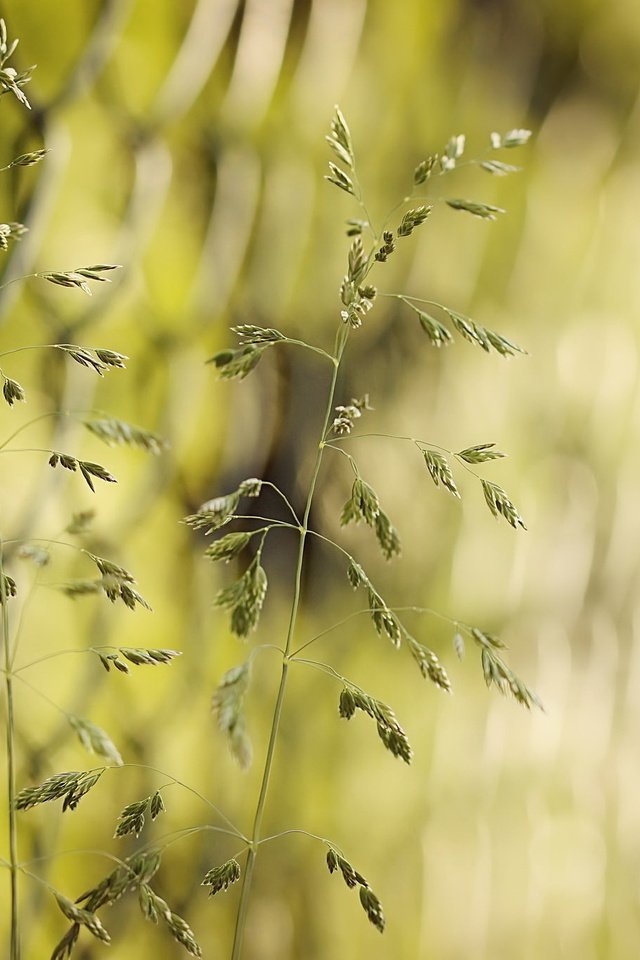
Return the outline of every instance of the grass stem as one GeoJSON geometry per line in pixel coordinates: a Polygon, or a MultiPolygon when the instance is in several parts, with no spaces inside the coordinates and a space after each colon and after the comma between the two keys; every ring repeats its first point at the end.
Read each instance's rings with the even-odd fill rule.
{"type": "Polygon", "coordinates": [[[10,947],[9,956],[10,960],[20,960],[19,927],[18,880],[19,863],[18,859],[17,828],[15,801],[16,790],[15,759],[15,725],[13,691],[12,658],[11,654],[7,588],[5,580],[2,550],[2,542],[0,542],[0,600],[6,712],[7,795],[7,804],[9,848],[10,900],[10,947]]]}
{"type": "Polygon", "coordinates": [[[302,574],[310,514],[325,447],[324,440],[333,410],[335,392],[340,364],[348,339],[349,329],[342,324],[337,333],[335,360],[324,420],[302,521],[294,581],[293,597],[283,657],[282,670],[273,716],[269,740],[258,799],[256,807],[250,844],[242,884],[232,951],[232,960],[240,960],[253,877],[265,807],[284,702],[289,667],[290,653],[293,641],[301,596],[302,574]]]}

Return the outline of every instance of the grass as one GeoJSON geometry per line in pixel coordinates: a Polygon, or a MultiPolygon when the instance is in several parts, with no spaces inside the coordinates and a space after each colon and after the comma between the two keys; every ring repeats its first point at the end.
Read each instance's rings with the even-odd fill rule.
{"type": "MultiPolygon", "coordinates": [[[[185,522],[218,537],[206,553],[211,562],[234,560],[246,551],[250,557],[240,578],[219,592],[215,601],[230,611],[232,632],[246,639],[258,626],[269,583],[262,548],[277,533],[298,538],[290,596],[290,615],[281,643],[272,644],[282,657],[280,682],[270,722],[265,721],[267,742],[251,829],[246,836],[210,801],[206,801],[225,824],[183,827],[167,839],[149,842],[128,856],[115,857],[115,868],[74,901],[44,881],[70,926],[52,953],[52,960],[70,956],[83,930],[107,944],[111,937],[95,912],[128,893],[136,893],[144,919],[163,922],[172,937],[195,957],[202,953],[193,930],[151,886],[167,847],[196,833],[216,831],[238,839],[238,853],[206,871],[201,882],[215,895],[239,881],[241,885],[231,957],[238,960],[242,954],[257,860],[263,844],[300,832],[323,846],[329,871],[340,875],[348,888],[357,888],[362,911],[380,933],[385,929],[384,907],[365,876],[351,864],[336,841],[296,827],[265,837],[263,827],[290,674],[299,665],[319,670],[338,683],[337,712],[348,721],[359,711],[374,721],[383,748],[408,764],[414,755],[407,735],[392,708],[324,661],[298,656],[322,636],[299,643],[299,616],[309,541],[321,540],[340,555],[349,585],[360,594],[376,633],[395,648],[404,648],[422,676],[444,692],[450,689],[449,677],[436,653],[407,629],[404,610],[387,603],[384,584],[374,584],[359,558],[311,522],[313,505],[322,498],[321,469],[328,456],[343,464],[352,475],[339,523],[369,526],[385,560],[400,554],[400,537],[371,483],[363,478],[354,452],[364,440],[380,436],[407,449],[427,478],[446,494],[461,497],[453,467],[462,467],[477,478],[490,512],[517,530],[525,524],[505,489],[477,474],[475,468],[504,455],[484,440],[456,451],[410,435],[361,431],[361,417],[376,426],[368,395],[349,399],[340,395],[345,356],[366,325],[379,295],[395,298],[414,315],[430,346],[447,347],[458,337],[487,352],[510,358],[524,351],[512,340],[452,308],[406,294],[380,293],[368,280],[375,269],[377,275],[416,231],[425,231],[436,203],[489,222],[504,211],[491,203],[429,194],[431,182],[471,164],[496,177],[513,172],[512,166],[494,157],[496,151],[524,145],[529,133],[520,129],[491,137],[486,156],[467,161],[465,137],[454,135],[440,154],[427,157],[413,170],[413,188],[377,227],[371,223],[357,174],[351,134],[341,111],[336,109],[328,141],[334,156],[326,180],[354,199],[357,216],[347,222],[348,245],[346,274],[340,288],[336,334],[332,349],[247,323],[233,328],[239,345],[216,353],[211,362],[221,379],[245,379],[269,351],[292,347],[310,351],[330,372],[322,399],[325,410],[307,470],[309,478],[300,519],[293,504],[296,494],[273,487],[291,514],[287,521],[253,512],[252,503],[268,484],[251,477],[234,491],[205,503],[185,522]],[[221,529],[234,522],[232,534],[221,529]]],[[[19,634],[8,616],[15,580],[5,578],[5,547],[14,545],[15,538],[3,530],[3,555],[0,565],[7,739],[9,851],[8,860],[11,900],[10,960],[20,960],[19,873],[38,879],[19,858],[17,811],[62,799],[62,812],[75,809],[112,769],[126,766],[115,743],[98,724],[58,707],[83,746],[107,762],[85,771],[62,771],[18,791],[16,781],[16,721],[13,707],[19,634]]],[[[128,569],[64,538],[85,532],[76,517],[61,535],[21,544],[37,566],[47,566],[52,542],[72,546],[93,573],[58,585],[69,597],[99,595],[132,609],[148,606],[128,569]]],[[[490,632],[456,619],[450,622],[459,655],[467,642],[477,648],[485,682],[530,708],[538,699],[507,665],[502,641],[490,632]]],[[[241,766],[249,765],[250,750],[243,712],[254,668],[252,651],[244,663],[225,674],[214,698],[219,724],[241,766]]],[[[116,478],[105,466],[52,447],[14,447],[11,442],[28,423],[4,439],[3,453],[34,454],[82,479],[93,494],[97,480],[112,484],[116,478]]],[[[107,672],[127,672],[133,667],[166,663],[178,655],[173,649],[99,645],[86,648],[107,672]]],[[[165,810],[163,790],[182,781],[161,773],[164,783],[146,797],[127,803],[115,822],[116,837],[137,836],[165,810]]],[[[164,448],[160,436],[117,419],[86,414],[82,420],[93,434],[108,443],[136,446],[157,454],[164,448]]],[[[42,345],[100,376],[125,365],[126,357],[115,350],[65,343],[42,345]]],[[[115,264],[96,264],[69,270],[41,271],[22,277],[91,294],[91,283],[104,282],[115,264]]],[[[23,402],[29,391],[3,371],[3,396],[9,408],[23,402]]],[[[20,157],[6,168],[34,165],[47,158],[43,149],[20,157]]],[[[22,87],[29,77],[8,78],[8,89],[27,108],[22,87]]],[[[3,233],[6,245],[21,236],[20,224],[3,233]]],[[[2,358],[33,348],[22,344],[3,352],[2,358]]],[[[434,614],[414,605],[409,612],[434,614]]]]}

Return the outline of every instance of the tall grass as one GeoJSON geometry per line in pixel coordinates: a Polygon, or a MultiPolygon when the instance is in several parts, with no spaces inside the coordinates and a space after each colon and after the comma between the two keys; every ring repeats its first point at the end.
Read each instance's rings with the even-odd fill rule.
{"type": "MultiPolygon", "coordinates": [[[[417,605],[401,609],[386,602],[384,584],[374,584],[361,557],[311,520],[313,507],[322,500],[323,467],[329,456],[346,464],[353,477],[338,525],[363,524],[369,528],[385,559],[391,560],[400,553],[400,536],[369,480],[365,480],[353,451],[372,436],[407,449],[427,478],[448,495],[460,498],[456,468],[474,474],[491,514],[518,530],[525,522],[504,488],[475,472],[485,463],[505,456],[487,439],[458,450],[439,446],[430,438],[406,435],[401,423],[393,434],[378,430],[374,388],[356,399],[340,395],[345,363],[379,298],[390,298],[415,318],[430,347],[447,348],[459,337],[486,352],[509,358],[525,352],[516,343],[446,304],[391,290],[382,292],[371,284],[416,231],[428,230],[435,204],[490,222],[504,211],[492,203],[441,194],[434,185],[468,165],[496,177],[516,171],[502,152],[527,143],[529,132],[517,129],[491,136],[484,155],[468,160],[464,135],[453,135],[440,154],[426,156],[407,179],[412,188],[391,211],[383,224],[372,224],[357,173],[352,137],[343,114],[337,108],[327,140],[333,156],[326,179],[356,203],[355,215],[347,221],[346,273],[339,290],[333,345],[310,343],[277,330],[246,323],[233,327],[239,346],[218,352],[210,361],[223,379],[245,379],[267,352],[291,347],[309,351],[328,373],[319,395],[308,395],[309,408],[325,407],[306,470],[306,493],[299,513],[294,505],[297,493],[251,477],[233,491],[205,503],[185,523],[216,536],[205,555],[215,562],[247,557],[241,576],[218,593],[215,603],[230,610],[232,632],[244,640],[257,628],[268,587],[265,541],[284,535],[297,539],[288,624],[277,642],[256,644],[246,658],[223,676],[212,701],[219,723],[241,768],[250,765],[252,752],[243,710],[257,669],[253,661],[260,650],[273,649],[281,656],[281,677],[271,718],[265,721],[267,744],[251,828],[245,833],[210,800],[203,798],[215,815],[215,822],[181,829],[116,859],[116,868],[74,899],[52,887],[53,898],[71,925],[52,953],[53,960],[70,956],[83,930],[107,944],[111,939],[97,911],[128,893],[135,893],[144,919],[164,923],[171,936],[195,957],[203,953],[191,926],[151,887],[166,848],[184,838],[215,830],[238,840],[238,853],[206,871],[201,882],[214,895],[241,881],[231,958],[240,960],[256,866],[263,845],[295,833],[305,833],[323,847],[329,872],[340,875],[349,889],[357,888],[361,907],[377,931],[385,930],[384,908],[366,876],[351,864],[340,842],[295,827],[265,837],[263,826],[274,759],[278,748],[290,671],[311,668],[338,682],[337,713],[348,721],[359,711],[373,721],[380,742],[393,757],[410,764],[414,754],[407,734],[392,708],[322,659],[310,659],[308,648],[342,625],[328,622],[315,637],[302,638],[299,617],[309,543],[320,540],[335,550],[343,562],[348,584],[362,597],[364,606],[351,615],[369,615],[376,635],[407,653],[423,677],[446,693],[452,686],[438,655],[406,626],[406,612],[449,623],[455,654],[462,656],[468,644],[477,649],[485,682],[529,708],[539,701],[507,664],[501,640],[489,631],[417,605]],[[287,520],[252,507],[269,486],[284,504],[287,520]]],[[[50,547],[62,545],[78,551],[95,573],[58,585],[70,598],[98,594],[132,609],[147,605],[126,568],[81,545],[88,517],[76,516],[62,532],[45,539],[17,538],[3,530],[0,578],[7,738],[9,853],[7,860],[11,898],[11,960],[20,957],[19,874],[38,880],[20,859],[17,812],[61,799],[63,811],[73,810],[112,768],[124,764],[119,750],[101,726],[59,708],[83,745],[106,762],[84,771],[63,771],[18,791],[16,781],[15,660],[20,638],[19,627],[10,617],[11,600],[18,594],[16,578],[7,571],[18,539],[22,556],[41,569],[49,564],[50,547]]],[[[76,474],[94,493],[97,480],[112,484],[116,479],[105,466],[54,448],[17,448],[10,446],[28,422],[6,437],[2,450],[44,455],[50,466],[76,474]]],[[[151,794],[126,804],[115,823],[115,838],[136,837],[165,811],[164,788],[181,781],[157,771],[163,781],[151,794]]],[[[174,649],[93,645],[87,650],[109,674],[164,663],[178,655],[174,649]]],[[[87,413],[81,422],[105,443],[134,445],[156,454],[163,448],[160,437],[118,419],[87,413]]],[[[114,350],[64,343],[43,344],[97,375],[125,366],[126,356],[114,350]]],[[[34,280],[91,293],[90,284],[104,282],[116,264],[96,264],[85,267],[33,273],[34,280]]],[[[3,396],[10,407],[26,398],[22,384],[3,372],[3,396]]],[[[9,90],[28,107],[22,88],[29,77],[8,76],[9,90]]],[[[13,160],[13,166],[29,166],[46,158],[44,149],[13,160]]],[[[19,236],[23,225],[11,224],[4,235],[8,243],[19,236]]],[[[2,352],[3,357],[33,347],[21,344],[2,352]]],[[[41,657],[20,667],[20,672],[42,661],[41,657]]]]}

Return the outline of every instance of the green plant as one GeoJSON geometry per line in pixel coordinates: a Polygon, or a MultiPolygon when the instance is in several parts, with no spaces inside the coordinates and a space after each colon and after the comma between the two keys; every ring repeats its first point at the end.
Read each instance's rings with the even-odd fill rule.
{"type": "MultiPolygon", "coordinates": [[[[87,537],[93,512],[78,511],[60,532],[43,538],[12,531],[13,512],[3,503],[0,521],[0,634],[2,683],[4,699],[7,786],[8,856],[0,860],[9,877],[9,959],[19,960],[21,932],[19,882],[20,874],[45,885],[72,926],[52,956],[66,957],[83,926],[100,941],[109,943],[110,937],[91,908],[80,908],[28,868],[19,855],[18,812],[50,800],[63,799],[62,810],[73,809],[110,768],[124,765],[122,756],[108,734],[94,722],[66,711],[27,679],[25,673],[35,664],[66,653],[86,652],[95,657],[96,667],[128,673],[131,665],[167,663],[179,654],[175,651],[98,645],[53,652],[25,663],[16,662],[23,647],[23,612],[58,547],[75,552],[94,575],[85,579],[51,584],[70,597],[93,594],[102,595],[113,603],[120,601],[130,609],[149,606],[137,590],[131,572],[89,549],[87,537]],[[53,774],[38,786],[17,789],[19,757],[15,709],[16,688],[21,682],[61,713],[83,747],[105,763],[88,771],[69,771],[53,774]],[[25,578],[15,573],[14,567],[27,560],[35,571],[30,587],[23,590],[25,578]]],[[[93,494],[98,480],[110,484],[117,480],[103,465],[51,448],[16,447],[13,441],[35,424],[46,419],[72,418],[86,426],[87,430],[109,445],[124,444],[159,453],[164,442],[154,434],[121,421],[93,413],[50,410],[17,426],[0,443],[3,464],[7,454],[35,453],[46,458],[51,468],[61,467],[80,476],[93,494]]],[[[48,344],[0,346],[0,379],[6,414],[15,418],[14,407],[27,399],[27,391],[9,372],[15,355],[30,350],[52,350],[101,377],[110,371],[125,367],[127,356],[112,349],[56,342],[48,344]]],[[[91,284],[107,283],[117,264],[97,264],[68,270],[42,271],[3,284],[35,278],[92,295],[91,284]]],[[[32,108],[23,89],[31,79],[32,68],[19,74],[9,63],[19,41],[9,42],[5,22],[0,18],[0,94],[11,93],[25,109],[32,108]]],[[[28,231],[22,222],[0,223],[0,250],[5,252],[28,231]]],[[[14,158],[2,170],[31,167],[43,161],[48,150],[37,149],[14,158]]],[[[159,792],[150,802],[153,819],[163,808],[159,792]]]]}
{"type": "MultiPolygon", "coordinates": [[[[242,663],[226,672],[215,692],[212,707],[238,765],[248,767],[253,755],[243,713],[257,650],[275,646],[282,659],[282,670],[252,828],[245,836],[211,801],[201,797],[223,823],[191,827],[152,840],[127,857],[116,857],[113,871],[73,901],[56,889],[54,900],[71,925],[52,953],[52,960],[70,957],[83,929],[106,943],[110,937],[96,912],[130,892],[136,894],[144,919],[164,923],[173,938],[195,957],[203,954],[193,932],[151,886],[166,846],[200,831],[215,831],[237,840],[238,852],[206,871],[201,883],[213,896],[241,881],[241,888],[232,957],[240,958],[256,859],[262,845],[276,837],[264,837],[262,827],[289,674],[301,664],[319,670],[340,684],[336,708],[345,720],[360,711],[373,720],[382,745],[395,757],[410,763],[413,748],[393,709],[327,664],[302,654],[326,632],[303,642],[297,636],[303,585],[302,575],[310,537],[331,544],[342,558],[350,585],[364,597],[364,607],[356,612],[370,615],[376,634],[408,652],[423,676],[445,692],[450,688],[448,676],[436,653],[408,631],[400,609],[390,605],[356,556],[309,524],[322,463],[327,454],[345,458],[354,478],[340,518],[342,526],[363,521],[372,531],[386,560],[400,553],[400,537],[371,485],[363,478],[348,445],[368,435],[353,430],[370,412],[368,396],[336,403],[345,354],[378,298],[392,298],[414,313],[430,344],[439,348],[452,343],[455,334],[488,351],[507,357],[523,352],[515,343],[443,304],[397,293],[380,294],[368,280],[429,217],[434,201],[423,195],[429,182],[469,163],[501,177],[516,169],[495,157],[494,151],[526,143],[528,131],[514,130],[504,136],[492,135],[490,150],[482,160],[466,161],[464,136],[452,137],[442,154],[430,156],[415,167],[413,195],[402,200],[379,230],[373,227],[363,201],[349,128],[337,109],[328,141],[335,157],[327,179],[359,204],[361,217],[348,220],[349,250],[347,272],[340,289],[340,317],[332,350],[291,338],[275,329],[246,324],[232,328],[239,341],[236,347],[218,352],[210,361],[222,379],[242,379],[256,367],[267,350],[292,345],[314,352],[329,369],[324,416],[314,453],[306,499],[300,516],[285,491],[277,490],[291,517],[287,521],[243,512],[242,503],[253,503],[268,484],[251,477],[233,491],[206,503],[184,522],[215,537],[205,554],[211,562],[228,561],[250,554],[241,577],[218,593],[216,603],[230,612],[231,630],[245,639],[257,628],[268,585],[262,555],[266,538],[281,530],[297,539],[297,556],[293,578],[289,622],[281,645],[256,645],[242,663]]],[[[69,724],[83,743],[107,762],[90,770],[55,773],[39,783],[16,791],[12,703],[17,641],[7,617],[16,582],[3,568],[8,558],[3,551],[1,574],[9,768],[11,836],[17,838],[16,812],[61,799],[63,810],[73,810],[110,768],[121,763],[119,751],[102,729],[83,718],[68,716],[69,724]]],[[[455,650],[461,655],[466,637],[478,648],[485,681],[528,707],[537,704],[535,696],[504,661],[500,639],[472,625],[451,620],[455,650]]],[[[432,481],[454,496],[460,496],[452,468],[454,461],[467,469],[503,456],[492,443],[480,443],[454,452],[422,439],[398,436],[417,450],[432,481]]],[[[131,608],[145,604],[126,569],[81,546],[84,556],[97,570],[97,576],[65,582],[61,589],[71,597],[100,593],[131,608]]],[[[385,923],[382,905],[365,877],[351,864],[335,841],[315,836],[325,848],[328,871],[340,874],[348,888],[358,888],[361,906],[370,922],[382,932],[385,923]]],[[[163,787],[180,781],[157,772],[163,781],[145,797],[128,803],[117,818],[114,835],[119,839],[138,835],[164,812],[163,787]]],[[[177,651],[123,647],[89,648],[106,671],[128,672],[131,666],[161,664],[175,657],[177,651]]],[[[93,416],[85,420],[88,429],[108,443],[129,443],[157,453],[162,443],[155,435],[112,418],[93,416]]],[[[124,365],[125,358],[116,352],[60,343],[47,345],[99,374],[124,365]]],[[[88,281],[100,281],[113,265],[99,265],[75,270],[34,274],[46,282],[89,292],[88,281]]],[[[111,483],[112,475],[102,467],[54,449],[45,451],[51,465],[79,473],[93,491],[96,478],[111,483]]],[[[525,526],[511,498],[497,484],[479,478],[490,511],[516,528],[525,526]]],[[[21,868],[14,841],[8,858],[13,902],[11,960],[18,958],[17,878],[21,868]]],[[[501,211],[494,205],[450,197],[443,201],[452,209],[493,221],[501,211]]],[[[3,394],[9,406],[25,398],[22,386],[3,372],[3,394]]],[[[22,546],[36,566],[49,560],[42,540],[22,546]]],[[[43,159],[39,150],[12,162],[20,166],[43,159]]],[[[78,516],[66,529],[70,537],[81,533],[84,520],[78,516]]],[[[20,224],[0,232],[6,240],[19,238],[20,224]]],[[[24,78],[12,78],[19,90],[24,78]]]]}
{"type": "MultiPolygon", "coordinates": [[[[447,674],[436,654],[408,631],[398,610],[389,605],[355,556],[309,524],[322,461],[328,452],[346,458],[355,478],[339,519],[342,526],[362,521],[371,528],[386,560],[400,554],[400,538],[372,486],[362,477],[355,457],[345,448],[353,441],[378,434],[352,431],[370,409],[368,396],[336,404],[338,379],[347,348],[379,297],[393,297],[413,312],[432,346],[441,347],[453,343],[454,333],[489,352],[508,358],[524,352],[516,343],[443,304],[403,294],[379,292],[368,280],[373,270],[382,267],[410,235],[427,221],[436,201],[425,195],[429,181],[465,165],[476,165],[493,176],[503,176],[518,169],[495,157],[495,151],[524,145],[531,134],[525,130],[513,130],[504,135],[492,134],[488,153],[479,160],[464,160],[465,137],[452,136],[441,155],[429,155],[414,170],[412,194],[395,207],[380,231],[372,226],[362,195],[350,131],[340,109],[336,109],[327,141],[336,158],[326,179],[356,200],[363,218],[347,220],[350,243],[347,271],[340,288],[340,317],[333,350],[289,338],[279,330],[246,324],[233,327],[239,346],[219,352],[209,360],[223,379],[244,379],[257,365],[267,350],[291,344],[316,352],[330,367],[330,379],[302,517],[298,516],[285,492],[277,490],[291,515],[290,521],[253,517],[240,506],[243,498],[258,498],[264,485],[257,478],[244,481],[235,491],[207,502],[184,522],[209,534],[221,534],[205,552],[210,561],[229,561],[254,545],[253,556],[241,577],[219,592],[215,602],[231,611],[231,632],[244,639],[257,627],[267,588],[267,575],[261,561],[265,538],[277,530],[288,530],[299,539],[288,627],[281,647],[282,670],[252,828],[246,840],[246,862],[243,872],[235,857],[206,875],[212,894],[243,877],[231,960],[240,959],[255,863],[263,842],[262,825],[290,669],[303,664],[325,672],[341,686],[338,705],[340,716],[349,720],[358,709],[375,721],[379,738],[392,755],[410,763],[413,749],[393,710],[327,664],[301,655],[327,631],[301,644],[296,639],[305,554],[309,537],[317,537],[332,545],[343,557],[350,586],[362,593],[376,633],[398,648],[405,647],[424,677],[446,692],[451,688],[447,674]],[[252,519],[260,526],[222,533],[228,523],[252,519]]],[[[455,650],[462,656],[466,636],[478,649],[485,681],[528,708],[540,705],[535,695],[503,660],[503,644],[496,636],[471,625],[452,620],[455,650]]],[[[213,706],[233,754],[241,767],[250,763],[251,751],[243,717],[243,702],[248,690],[256,647],[244,663],[227,672],[214,695],[213,706]]],[[[505,455],[484,441],[456,452],[425,440],[407,436],[394,436],[417,449],[433,482],[454,496],[461,496],[450,464],[456,462],[475,475],[472,468],[505,455]]],[[[362,874],[356,871],[332,841],[316,838],[326,846],[328,871],[341,873],[348,887],[359,887],[360,902],[370,922],[382,932],[385,923],[382,905],[362,874]]],[[[516,529],[525,527],[522,517],[507,493],[495,483],[480,477],[481,488],[489,510],[516,529]]],[[[452,209],[493,221],[502,210],[495,205],[448,197],[442,201],[452,209]]]]}

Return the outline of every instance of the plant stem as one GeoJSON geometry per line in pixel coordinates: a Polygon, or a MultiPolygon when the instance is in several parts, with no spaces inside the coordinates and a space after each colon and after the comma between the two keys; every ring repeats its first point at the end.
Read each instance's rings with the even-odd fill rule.
{"type": "Polygon", "coordinates": [[[4,575],[2,552],[2,543],[0,540],[0,596],[6,712],[7,789],[9,848],[10,894],[10,960],[19,960],[20,955],[19,938],[18,893],[18,866],[17,827],[15,803],[15,728],[13,694],[13,682],[10,643],[8,605],[8,595],[4,575]]]}
{"type": "Polygon", "coordinates": [[[295,574],[293,597],[283,658],[281,678],[275,705],[259,795],[255,811],[253,827],[243,879],[237,916],[231,960],[240,960],[255,862],[260,841],[260,834],[283,706],[288,674],[291,648],[297,619],[301,593],[302,573],[309,518],[325,447],[324,441],[332,413],[339,367],[348,339],[349,329],[342,324],[337,333],[333,373],[328,395],[326,410],[300,531],[300,537],[295,574]]]}

